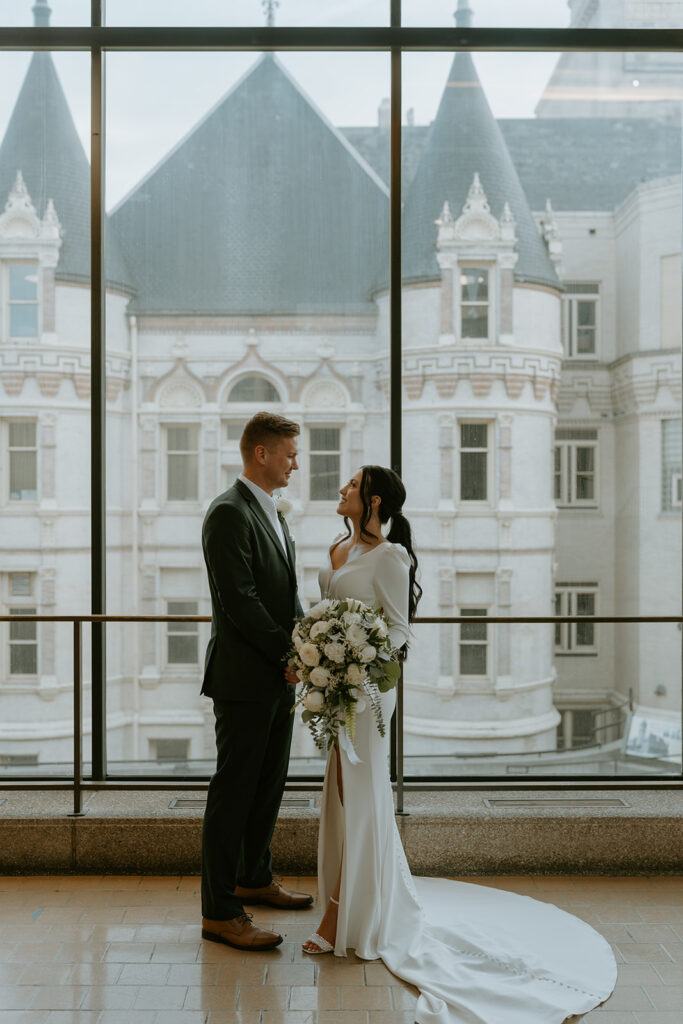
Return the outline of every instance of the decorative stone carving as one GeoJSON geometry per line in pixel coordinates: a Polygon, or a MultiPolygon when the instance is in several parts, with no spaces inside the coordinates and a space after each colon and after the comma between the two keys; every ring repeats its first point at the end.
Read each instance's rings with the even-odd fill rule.
{"type": "Polygon", "coordinates": [[[341,386],[331,380],[323,380],[309,385],[303,396],[303,403],[306,408],[327,409],[344,409],[347,404],[347,399],[341,386]]]}
{"type": "Polygon", "coordinates": [[[559,272],[561,271],[561,267],[563,256],[563,244],[560,237],[557,223],[550,199],[548,197],[544,211],[540,218],[540,224],[542,232],[548,251],[549,258],[559,272]]]}
{"type": "Polygon", "coordinates": [[[165,410],[172,409],[195,409],[200,408],[202,404],[202,400],[197,390],[185,382],[177,381],[172,381],[164,387],[159,397],[159,406],[165,410]]]}
{"type": "Polygon", "coordinates": [[[38,256],[43,266],[54,268],[57,264],[61,240],[61,226],[52,199],[49,198],[43,220],[39,218],[28,191],[21,170],[18,170],[14,184],[9,194],[4,211],[0,217],[0,240],[10,240],[15,243],[20,243],[23,249],[30,249],[31,255],[38,256]]]}

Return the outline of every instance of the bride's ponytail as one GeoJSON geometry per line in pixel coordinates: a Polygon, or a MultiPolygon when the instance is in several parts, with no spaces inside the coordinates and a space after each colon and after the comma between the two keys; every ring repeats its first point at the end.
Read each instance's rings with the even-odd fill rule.
{"type": "Polygon", "coordinates": [[[378,466],[363,466],[360,492],[364,509],[360,524],[361,535],[369,535],[365,530],[372,514],[371,498],[378,495],[381,500],[378,509],[380,523],[384,524],[391,520],[391,526],[386,538],[391,542],[399,544],[407,551],[410,560],[409,621],[413,620],[422,593],[422,589],[416,579],[418,563],[413,547],[412,532],[409,521],[403,514],[402,509],[406,496],[405,488],[398,474],[391,469],[378,466]]]}

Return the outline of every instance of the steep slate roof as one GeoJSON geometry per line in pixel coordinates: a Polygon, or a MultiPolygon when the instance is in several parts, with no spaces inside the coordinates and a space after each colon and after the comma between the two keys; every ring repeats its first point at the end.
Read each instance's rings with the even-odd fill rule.
{"type": "Polygon", "coordinates": [[[638,118],[540,118],[525,120],[500,120],[499,124],[532,208],[542,210],[548,197],[556,211],[612,211],[641,182],[681,174],[681,144],[680,127],[652,119],[638,118]]]}
{"type": "Polygon", "coordinates": [[[479,174],[493,214],[498,218],[507,200],[517,224],[519,257],[514,278],[557,287],[558,280],[534,221],[514,164],[497,123],[492,114],[469,52],[458,52],[455,56],[437,114],[430,130],[422,157],[406,199],[404,221],[403,280],[433,279],[440,276],[435,253],[437,229],[434,223],[447,199],[454,218],[460,215],[475,172],[479,174]]]}
{"type": "MultiPolygon", "coordinates": [[[[45,52],[35,52],[32,58],[0,148],[0,210],[3,208],[17,175],[21,171],[37,214],[43,217],[49,198],[53,199],[62,230],[62,245],[56,273],[57,279],[90,283],[90,168],[51,56],[45,52]]],[[[106,260],[108,283],[131,291],[130,278],[114,238],[105,232],[107,241],[106,260]]]]}
{"type": "Polygon", "coordinates": [[[215,107],[110,214],[139,287],[135,308],[143,312],[260,313],[324,312],[369,308],[376,270],[388,250],[388,197],[385,185],[342,136],[313,105],[275,57],[265,54],[215,107]]]}

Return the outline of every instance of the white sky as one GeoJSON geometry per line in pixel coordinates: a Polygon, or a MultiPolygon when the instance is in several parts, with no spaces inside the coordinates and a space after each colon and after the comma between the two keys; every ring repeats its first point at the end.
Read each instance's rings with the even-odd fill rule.
{"type": "MultiPolygon", "coordinates": [[[[257,58],[256,54],[177,53],[118,53],[107,56],[107,207],[112,206],[191,129],[257,58]]],[[[334,125],[376,124],[378,104],[389,94],[389,56],[383,53],[286,53],[279,58],[334,125]]],[[[474,59],[496,117],[531,117],[557,58],[556,54],[489,54],[478,54],[474,59]]],[[[123,25],[176,24],[263,24],[263,12],[259,0],[107,0],[107,23],[123,25]]],[[[388,24],[388,0],[282,0],[276,14],[277,24],[346,25],[388,24]]],[[[429,53],[404,56],[404,110],[414,108],[416,124],[427,124],[433,119],[453,55],[429,53]]],[[[470,0],[476,25],[566,26],[570,18],[566,0],[470,0]]],[[[57,53],[53,56],[87,153],[89,144],[89,55],[82,53],[57,53]]],[[[0,58],[0,135],[4,132],[28,64],[28,53],[1,53],[0,58]]],[[[404,24],[450,27],[457,0],[403,0],[404,24]]],[[[53,25],[89,24],[90,0],[51,0],[53,25]]],[[[32,0],[0,0],[0,25],[32,24],[32,0]]]]}

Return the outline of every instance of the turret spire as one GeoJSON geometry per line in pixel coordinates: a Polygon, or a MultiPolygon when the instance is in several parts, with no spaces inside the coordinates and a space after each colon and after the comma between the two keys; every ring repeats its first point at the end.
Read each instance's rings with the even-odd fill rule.
{"type": "Polygon", "coordinates": [[[458,5],[457,9],[454,13],[456,27],[470,28],[472,24],[473,11],[469,5],[468,0],[458,0],[458,5]]]}
{"type": "Polygon", "coordinates": [[[32,11],[34,18],[34,27],[49,27],[50,23],[50,19],[52,11],[48,3],[48,0],[35,0],[34,6],[32,7],[32,11]]]}
{"type": "Polygon", "coordinates": [[[279,0],[262,0],[262,7],[266,16],[266,21],[267,27],[274,27],[275,23],[275,9],[280,6],[279,0]]]}

